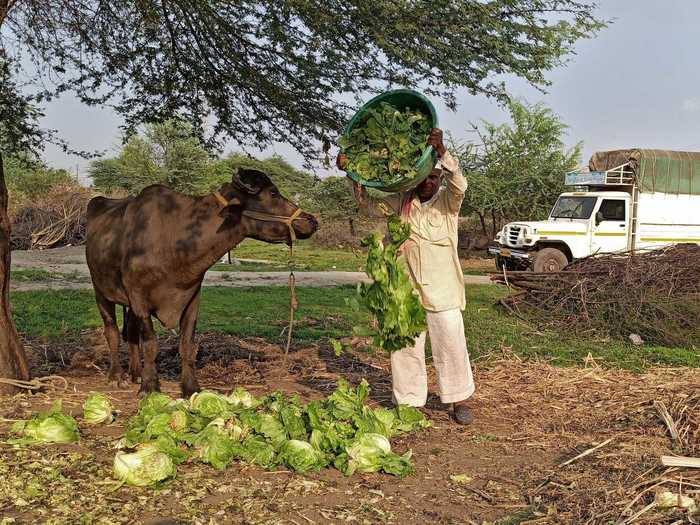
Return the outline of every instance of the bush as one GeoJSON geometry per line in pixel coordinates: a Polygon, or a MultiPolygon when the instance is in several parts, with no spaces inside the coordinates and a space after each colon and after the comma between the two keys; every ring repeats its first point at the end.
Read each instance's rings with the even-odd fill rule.
{"type": "Polygon", "coordinates": [[[12,224],[11,249],[23,249],[50,248],[69,244],[79,245],[84,243],[86,232],[86,213],[87,205],[92,195],[91,190],[81,186],[77,182],[67,181],[55,185],[45,194],[37,197],[30,202],[25,201],[14,213],[11,219],[12,224]]]}

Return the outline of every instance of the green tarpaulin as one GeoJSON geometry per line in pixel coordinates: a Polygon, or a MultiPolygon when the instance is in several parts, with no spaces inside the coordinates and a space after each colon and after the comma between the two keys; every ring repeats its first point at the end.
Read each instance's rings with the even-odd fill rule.
{"type": "Polygon", "coordinates": [[[661,192],[666,193],[700,195],[700,152],[685,152],[661,150],[639,149],[629,149],[599,152],[593,155],[589,162],[589,171],[607,171],[628,163],[635,175],[638,185],[643,192],[661,192]]]}

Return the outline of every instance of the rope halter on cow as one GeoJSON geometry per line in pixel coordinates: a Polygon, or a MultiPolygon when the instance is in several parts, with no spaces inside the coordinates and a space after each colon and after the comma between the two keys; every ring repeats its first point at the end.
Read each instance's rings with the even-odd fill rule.
{"type": "MultiPolygon", "coordinates": [[[[290,241],[293,243],[297,240],[296,234],[293,227],[293,221],[297,219],[303,212],[301,208],[297,208],[292,214],[291,216],[283,216],[249,210],[243,210],[242,215],[255,220],[270,222],[277,222],[285,224],[289,230],[290,241]]],[[[214,196],[223,208],[231,204],[218,192],[214,192],[214,196]]]]}

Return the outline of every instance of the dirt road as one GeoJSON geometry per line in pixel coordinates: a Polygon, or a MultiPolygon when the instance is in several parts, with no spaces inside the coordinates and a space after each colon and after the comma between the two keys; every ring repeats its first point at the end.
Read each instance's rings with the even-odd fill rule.
{"type": "MultiPolygon", "coordinates": [[[[12,253],[12,269],[17,270],[35,269],[63,275],[72,274],[75,278],[68,280],[60,279],[21,281],[12,282],[11,286],[13,291],[26,291],[46,289],[92,289],[86,262],[84,247],[67,247],[63,248],[38,251],[16,251],[12,253]]],[[[211,271],[205,275],[204,286],[245,287],[284,286],[288,284],[289,272],[251,272],[247,271],[233,272],[211,271]]],[[[327,271],[329,272],[296,272],[296,285],[304,287],[332,287],[346,285],[355,285],[360,282],[367,282],[367,276],[362,272],[327,271]]],[[[477,276],[469,275],[464,277],[467,284],[488,284],[491,280],[486,276],[477,276]]]]}

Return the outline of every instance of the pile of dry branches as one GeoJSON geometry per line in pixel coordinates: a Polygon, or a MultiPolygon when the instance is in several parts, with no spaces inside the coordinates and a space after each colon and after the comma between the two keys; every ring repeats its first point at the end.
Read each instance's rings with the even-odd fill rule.
{"type": "Polygon", "coordinates": [[[86,210],[87,204],[91,197],[90,189],[68,185],[64,187],[59,185],[53,188],[51,194],[43,197],[18,209],[12,219],[12,236],[11,241],[12,249],[41,249],[67,245],[76,245],[83,244],[85,240],[86,210]]]}
{"type": "Polygon", "coordinates": [[[559,273],[509,272],[491,277],[495,281],[519,289],[500,302],[510,312],[544,327],[564,331],[626,338],[631,334],[639,334],[645,341],[672,346],[687,346],[700,345],[700,246],[685,244],[642,253],[606,254],[589,257],[572,263],[559,273]]]}

